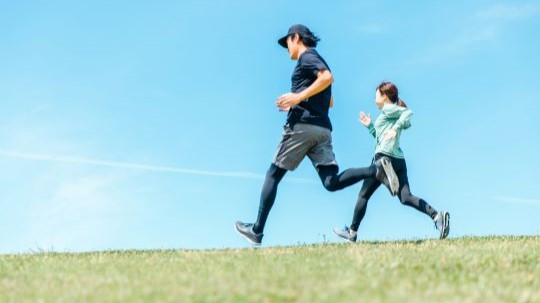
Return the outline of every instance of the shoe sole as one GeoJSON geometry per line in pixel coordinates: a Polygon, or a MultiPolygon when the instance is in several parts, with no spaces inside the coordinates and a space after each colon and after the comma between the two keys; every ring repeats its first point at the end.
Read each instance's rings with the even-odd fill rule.
{"type": "Polygon", "coordinates": [[[247,241],[256,246],[260,246],[262,244],[259,242],[255,242],[251,239],[245,235],[237,229],[236,225],[234,225],[234,230],[241,236],[247,240],[247,241]]]}
{"type": "Polygon", "coordinates": [[[442,212],[443,218],[443,228],[442,232],[440,236],[440,239],[444,239],[448,236],[450,228],[450,214],[447,212],[442,212]]]}
{"type": "Polygon", "coordinates": [[[333,229],[333,231],[335,234],[335,235],[344,240],[348,241],[350,243],[356,243],[356,240],[349,239],[342,236],[337,233],[335,229],[333,229]]]}
{"type": "Polygon", "coordinates": [[[391,162],[387,159],[383,159],[381,162],[382,166],[384,170],[390,186],[392,196],[396,196],[399,188],[399,181],[397,176],[392,166],[391,162]]]}

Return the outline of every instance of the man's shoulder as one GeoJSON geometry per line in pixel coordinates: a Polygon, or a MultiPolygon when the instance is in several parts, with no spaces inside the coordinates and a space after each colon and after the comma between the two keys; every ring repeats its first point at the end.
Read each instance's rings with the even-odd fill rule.
{"type": "Polygon", "coordinates": [[[322,65],[329,69],[328,65],[324,59],[315,49],[311,48],[310,48],[304,52],[299,59],[299,64],[302,65],[312,66],[313,65],[318,66],[322,65]]]}
{"type": "Polygon", "coordinates": [[[322,59],[321,55],[313,48],[308,48],[300,57],[299,59],[302,60],[310,60],[314,58],[321,59],[322,59]]]}

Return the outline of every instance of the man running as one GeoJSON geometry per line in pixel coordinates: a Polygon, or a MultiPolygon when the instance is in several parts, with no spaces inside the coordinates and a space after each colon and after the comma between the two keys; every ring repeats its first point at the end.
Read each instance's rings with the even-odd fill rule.
{"type": "Polygon", "coordinates": [[[369,167],[348,169],[340,174],[333,150],[331,133],[332,127],[328,114],[329,109],[333,104],[331,88],[333,77],[327,64],[315,49],[319,40],[306,26],[299,24],[290,27],[287,34],[278,40],[279,44],[288,50],[291,59],[298,61],[291,78],[292,83],[291,92],[281,95],[276,102],[277,107],[288,113],[282,139],[278,146],[274,159],[267,172],[261,194],[258,216],[255,223],[236,222],[235,227],[236,231],[253,244],[261,244],[265,224],[270,211],[274,203],[278,186],[287,171],[296,169],[306,155],[310,158],[325,188],[329,191],[335,191],[349,186],[369,177],[375,177],[388,187],[392,193],[397,192],[398,181],[389,161],[378,161],[369,167]]]}

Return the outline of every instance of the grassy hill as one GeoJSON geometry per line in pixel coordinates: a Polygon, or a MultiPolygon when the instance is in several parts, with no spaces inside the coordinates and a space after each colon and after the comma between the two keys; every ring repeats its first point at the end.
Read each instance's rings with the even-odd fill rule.
{"type": "Polygon", "coordinates": [[[304,246],[195,251],[177,250],[147,251],[114,251],[76,254],[48,253],[0,256],[0,302],[236,302],[506,302],[540,302],[540,236],[528,237],[469,237],[443,240],[375,242],[363,242],[356,244],[325,244],[304,246]]]}

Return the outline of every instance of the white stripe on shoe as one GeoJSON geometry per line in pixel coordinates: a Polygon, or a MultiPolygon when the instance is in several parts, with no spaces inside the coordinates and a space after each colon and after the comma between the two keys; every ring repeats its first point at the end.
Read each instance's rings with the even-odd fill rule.
{"type": "Polygon", "coordinates": [[[443,212],[443,226],[441,235],[441,239],[445,239],[448,236],[450,228],[450,214],[447,212],[443,212]]]}

